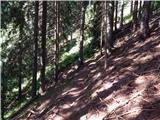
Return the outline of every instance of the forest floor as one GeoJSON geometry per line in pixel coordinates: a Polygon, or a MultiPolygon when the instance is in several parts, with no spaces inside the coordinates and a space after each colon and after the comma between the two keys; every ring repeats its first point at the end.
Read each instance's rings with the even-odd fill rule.
{"type": "Polygon", "coordinates": [[[151,29],[152,27],[150,37],[143,41],[138,35],[138,30],[135,32],[130,32],[120,38],[118,38],[116,42],[114,47],[116,48],[112,55],[108,57],[108,61],[107,69],[104,69],[104,56],[101,56],[99,52],[98,52],[91,58],[85,61],[84,66],[76,70],[75,66],[66,71],[61,75],[61,79],[58,84],[54,87],[50,87],[44,95],[37,99],[34,103],[30,105],[23,112],[12,119],[18,120],[22,119],[57,120],[123,120],[160,120],[160,16],[155,16],[150,23],[151,29]]]}

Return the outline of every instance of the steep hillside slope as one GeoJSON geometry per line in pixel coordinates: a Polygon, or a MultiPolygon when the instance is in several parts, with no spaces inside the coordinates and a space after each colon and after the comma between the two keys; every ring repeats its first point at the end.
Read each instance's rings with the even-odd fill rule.
{"type": "Polygon", "coordinates": [[[160,18],[158,15],[150,22],[151,30],[151,36],[144,41],[140,39],[138,35],[138,31],[134,33],[129,33],[122,37],[118,39],[115,45],[116,49],[113,53],[108,59],[108,68],[104,70],[104,56],[101,56],[100,53],[96,53],[94,57],[86,61],[85,66],[77,70],[76,71],[74,67],[62,74],[62,78],[60,82],[56,87],[50,88],[46,94],[37,100],[31,105],[22,113],[14,118],[12,119],[32,119],[34,118],[42,120],[98,120],[119,120],[123,119],[132,120],[159,120],[160,118],[160,22],[160,18]]]}

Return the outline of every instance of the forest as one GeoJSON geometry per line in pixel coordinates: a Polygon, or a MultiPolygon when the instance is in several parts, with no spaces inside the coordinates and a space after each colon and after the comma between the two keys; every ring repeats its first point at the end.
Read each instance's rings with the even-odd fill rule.
{"type": "Polygon", "coordinates": [[[4,120],[160,120],[160,1],[131,0],[99,1],[94,0],[84,1],[17,1],[5,1],[1,0],[1,36],[0,40],[1,48],[0,50],[1,54],[0,64],[1,68],[1,119],[4,120]]]}

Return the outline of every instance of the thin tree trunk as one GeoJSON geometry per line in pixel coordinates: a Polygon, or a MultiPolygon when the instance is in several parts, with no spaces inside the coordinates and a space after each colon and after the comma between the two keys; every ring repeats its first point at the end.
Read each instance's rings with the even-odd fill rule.
{"type": "Polygon", "coordinates": [[[71,37],[70,41],[72,41],[72,30],[70,33],[70,37],[71,37]]]}
{"type": "Polygon", "coordinates": [[[111,1],[111,6],[108,6],[108,11],[109,25],[110,29],[109,31],[109,35],[108,42],[109,40],[110,51],[112,51],[113,45],[113,39],[114,41],[113,36],[113,30],[114,16],[114,1],[111,1]]]}
{"type": "Polygon", "coordinates": [[[55,81],[58,82],[59,68],[58,61],[59,63],[59,18],[60,20],[59,11],[59,1],[57,1],[56,4],[56,41],[55,48],[56,46],[55,55],[55,81]]]}
{"type": "Polygon", "coordinates": [[[104,13],[105,15],[104,20],[105,26],[104,24],[105,28],[105,32],[104,30],[105,34],[104,33],[105,43],[104,47],[105,51],[105,65],[104,66],[106,70],[107,67],[107,57],[108,59],[107,51],[108,41],[107,36],[108,38],[107,33],[107,21],[108,23],[107,19],[108,15],[107,17],[107,9],[108,5],[107,7],[107,1],[105,1],[104,4],[104,13]]]}
{"type": "Polygon", "coordinates": [[[42,5],[43,9],[42,14],[42,38],[41,45],[42,49],[41,58],[41,62],[42,66],[41,71],[41,85],[42,91],[45,91],[45,74],[46,60],[46,29],[47,15],[47,1],[43,1],[42,5]]]}
{"type": "Polygon", "coordinates": [[[34,34],[33,49],[33,71],[32,86],[32,97],[33,99],[36,95],[37,87],[37,58],[38,44],[38,18],[39,6],[39,2],[37,1],[35,1],[35,12],[34,27],[34,34]]]}
{"type": "Polygon", "coordinates": [[[1,116],[0,116],[2,119],[3,120],[4,120],[5,107],[4,104],[5,106],[4,100],[5,102],[5,91],[6,93],[5,86],[6,84],[4,79],[2,79],[1,86],[2,84],[1,91],[1,116]]]}
{"type": "Polygon", "coordinates": [[[134,7],[133,18],[133,31],[136,31],[137,29],[137,23],[138,17],[137,19],[138,7],[138,1],[135,1],[134,7]]]}
{"type": "Polygon", "coordinates": [[[117,22],[118,10],[118,1],[116,1],[116,5],[115,16],[115,31],[117,31],[117,22]]]}
{"type": "Polygon", "coordinates": [[[133,0],[130,1],[131,3],[130,9],[131,7],[130,11],[130,14],[134,13],[133,12],[133,0]]]}
{"type": "Polygon", "coordinates": [[[103,8],[104,10],[103,6],[103,2],[101,2],[102,7],[101,16],[101,34],[100,45],[100,49],[101,55],[102,57],[103,47],[103,34],[104,26],[103,28],[104,24],[104,13],[103,15],[104,11],[103,8]]]}
{"type": "Polygon", "coordinates": [[[124,6],[124,1],[122,0],[122,1],[121,5],[122,3],[121,8],[121,17],[120,24],[120,28],[124,27],[123,26],[123,18],[124,6]]]}
{"type": "Polygon", "coordinates": [[[80,66],[83,65],[84,61],[84,55],[83,51],[84,47],[83,49],[84,34],[84,30],[85,16],[85,3],[83,2],[81,2],[81,9],[80,22],[80,49],[79,47],[80,51],[79,49],[80,59],[80,66]]]}
{"type": "Polygon", "coordinates": [[[142,15],[141,11],[142,5],[142,0],[140,0],[139,7],[139,14],[138,12],[139,16],[138,14],[139,18],[140,20],[141,18],[141,13],[142,15]]]}
{"type": "Polygon", "coordinates": [[[20,25],[19,28],[20,34],[20,38],[19,36],[20,40],[18,44],[19,46],[19,55],[18,59],[19,69],[18,82],[18,87],[19,85],[18,89],[19,87],[18,94],[18,99],[21,99],[22,95],[22,90],[21,86],[22,82],[22,43],[21,45],[23,31],[23,25],[20,25]]]}

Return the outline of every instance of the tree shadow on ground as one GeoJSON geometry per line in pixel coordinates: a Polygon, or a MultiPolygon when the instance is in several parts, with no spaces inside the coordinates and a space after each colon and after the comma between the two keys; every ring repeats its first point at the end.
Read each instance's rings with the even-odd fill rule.
{"type": "MultiPolygon", "coordinates": [[[[127,91],[133,92],[137,85],[135,83],[136,78],[140,75],[144,75],[150,71],[155,70],[154,73],[159,74],[158,68],[160,61],[160,46],[159,48],[160,42],[159,35],[160,29],[156,27],[151,34],[151,37],[144,42],[139,41],[139,37],[132,35],[126,38],[125,43],[121,47],[121,48],[116,50],[108,59],[108,68],[104,70],[104,56],[100,56],[100,55],[95,58],[90,60],[84,64],[84,67],[77,69],[75,69],[70,72],[66,70],[66,77],[61,79],[59,86],[54,87],[49,89],[49,91],[43,96],[41,98],[38,102],[37,106],[37,111],[32,117],[36,118],[45,119],[49,116],[53,116],[56,115],[61,116],[62,119],[69,120],[78,120],[84,115],[90,112],[95,110],[101,106],[107,108],[102,101],[106,98],[113,93],[118,91],[125,87],[127,88],[122,91],[123,96],[127,96],[128,95],[127,91]],[[43,104],[42,108],[38,106],[42,106],[40,105],[43,104]],[[94,97],[93,94],[97,94],[94,97]],[[103,86],[106,84],[108,86],[103,86]]],[[[146,112],[142,112],[139,116],[142,116],[146,112]]],[[[139,118],[137,115],[137,119],[139,118]]]]}
{"type": "MultiPolygon", "coordinates": [[[[132,37],[132,39],[128,40],[123,47],[123,52],[119,51],[110,58],[108,60],[108,69],[110,70],[105,70],[103,66],[104,59],[100,58],[88,62],[84,65],[85,67],[78,70],[80,72],[73,74],[74,73],[69,74],[71,75],[73,79],[68,89],[75,88],[75,92],[78,91],[78,93],[74,93],[77,95],[72,95],[68,93],[60,97],[56,102],[56,104],[52,105],[46,105],[49,106],[46,110],[39,115],[37,116],[41,118],[44,114],[50,115],[48,114],[53,114],[53,112],[48,112],[50,108],[66,105],[64,104],[70,104],[75,101],[76,101],[76,105],[70,107],[66,109],[62,107],[57,113],[65,114],[70,113],[72,113],[66,118],[67,117],[64,118],[69,120],[74,119],[79,119],[84,115],[90,111],[92,109],[97,106],[100,106],[101,101],[111,94],[115,91],[120,90],[123,86],[128,85],[130,84],[128,83],[133,83],[137,76],[134,74],[141,74],[147,71],[154,69],[156,65],[157,67],[159,56],[157,55],[153,56],[147,60],[146,61],[140,60],[142,61],[135,60],[138,56],[142,57],[142,54],[150,52],[154,54],[156,52],[151,50],[158,45],[159,45],[159,37],[156,39],[151,41],[149,37],[146,43],[145,41],[144,46],[139,46],[143,43],[140,42],[138,47],[137,43],[137,37],[132,37]],[[107,89],[97,93],[97,97],[91,100],[90,98],[97,88],[101,87],[103,83],[107,80],[108,81],[112,81],[116,80],[117,78],[117,82],[113,83],[111,87],[107,89]],[[134,50],[134,53],[129,51],[134,50]],[[133,69],[129,70],[129,68],[130,67],[133,69]],[[106,76],[109,75],[108,79],[106,76]],[[112,79],[110,77],[114,76],[112,79]],[[115,59],[120,58],[117,60],[115,59]]],[[[134,90],[135,86],[131,88],[134,90]]],[[[50,101],[53,102],[52,98],[50,101]]],[[[156,33],[157,35],[157,30],[156,33]]]]}

